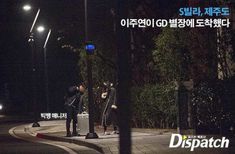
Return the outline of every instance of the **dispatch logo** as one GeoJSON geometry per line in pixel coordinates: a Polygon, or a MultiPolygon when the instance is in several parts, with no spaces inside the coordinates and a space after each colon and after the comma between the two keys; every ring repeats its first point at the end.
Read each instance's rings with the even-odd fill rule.
{"type": "Polygon", "coordinates": [[[229,139],[228,139],[225,137],[220,138],[216,138],[212,137],[208,138],[206,136],[202,136],[196,135],[197,136],[192,135],[188,135],[172,134],[171,136],[170,145],[169,143],[169,148],[181,148],[190,149],[190,151],[194,151],[194,149],[199,148],[228,148],[229,146],[229,139]]]}

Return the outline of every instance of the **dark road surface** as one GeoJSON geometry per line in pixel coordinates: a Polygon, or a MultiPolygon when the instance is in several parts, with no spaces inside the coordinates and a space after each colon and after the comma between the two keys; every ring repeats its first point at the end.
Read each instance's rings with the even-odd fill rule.
{"type": "Polygon", "coordinates": [[[57,147],[44,144],[34,143],[21,140],[13,137],[8,133],[9,129],[18,125],[20,125],[20,123],[7,122],[5,123],[0,123],[0,154],[66,154],[67,152],[62,149],[57,147]]]}
{"type": "Polygon", "coordinates": [[[23,126],[26,124],[32,123],[32,119],[27,119],[31,116],[7,116],[0,114],[0,154],[69,154],[100,154],[99,152],[90,148],[70,143],[54,141],[46,140],[42,139],[32,136],[27,133],[24,132],[24,128],[23,126]],[[21,132],[17,134],[13,133],[9,134],[9,129],[14,130],[17,125],[18,130],[20,128],[21,132]],[[21,129],[22,126],[23,128],[21,129]],[[42,142],[44,143],[39,143],[42,142]]]}

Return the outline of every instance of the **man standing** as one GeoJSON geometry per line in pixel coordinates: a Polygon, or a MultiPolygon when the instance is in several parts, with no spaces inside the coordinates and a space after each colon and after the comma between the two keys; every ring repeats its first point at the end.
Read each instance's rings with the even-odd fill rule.
{"type": "Polygon", "coordinates": [[[117,114],[116,97],[116,90],[112,85],[111,83],[107,82],[108,83],[104,83],[104,85],[106,89],[106,93],[103,93],[101,97],[104,98],[105,98],[105,104],[103,110],[102,116],[102,120],[101,123],[104,128],[104,135],[108,135],[111,134],[107,132],[107,127],[112,124],[113,124],[113,126],[114,132],[113,130],[112,134],[116,134],[118,133],[117,118],[117,114]]]}
{"type": "Polygon", "coordinates": [[[76,127],[77,129],[77,114],[83,112],[83,101],[82,97],[85,90],[85,86],[82,84],[78,85],[80,86],[73,86],[69,87],[67,93],[65,97],[65,108],[67,112],[66,126],[66,130],[67,134],[65,135],[68,137],[75,136],[79,135],[77,133],[76,127]],[[73,119],[73,131],[71,135],[70,128],[70,124],[73,119]]]}

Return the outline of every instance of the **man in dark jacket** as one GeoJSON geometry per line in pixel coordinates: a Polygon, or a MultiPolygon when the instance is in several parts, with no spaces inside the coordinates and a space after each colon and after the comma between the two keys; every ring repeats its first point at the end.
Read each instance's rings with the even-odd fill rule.
{"type": "Polygon", "coordinates": [[[112,84],[108,82],[103,85],[105,86],[107,90],[107,94],[106,95],[104,109],[103,107],[102,119],[101,123],[104,128],[104,135],[109,135],[109,133],[105,131],[107,131],[107,127],[112,124],[113,124],[114,131],[111,133],[115,134],[118,133],[117,128],[118,130],[117,121],[117,114],[116,97],[116,90],[112,85],[112,84]]]}
{"type": "Polygon", "coordinates": [[[65,97],[65,108],[67,112],[66,127],[67,137],[75,136],[79,135],[77,133],[76,127],[77,129],[77,114],[83,112],[83,101],[82,97],[85,90],[85,86],[81,84],[82,85],[77,86],[73,86],[69,87],[67,93],[65,97]],[[70,128],[70,124],[73,119],[73,131],[71,135],[70,128]]]}

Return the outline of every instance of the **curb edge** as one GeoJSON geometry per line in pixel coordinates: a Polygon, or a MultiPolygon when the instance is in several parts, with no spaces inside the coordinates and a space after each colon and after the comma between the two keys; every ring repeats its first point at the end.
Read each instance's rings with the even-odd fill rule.
{"type": "Polygon", "coordinates": [[[36,133],[36,137],[49,140],[58,141],[72,143],[79,145],[89,147],[87,148],[91,148],[103,154],[111,154],[110,150],[108,149],[110,148],[108,148],[94,144],[95,143],[91,143],[79,140],[71,139],[69,139],[53,136],[40,133],[36,133]]]}

